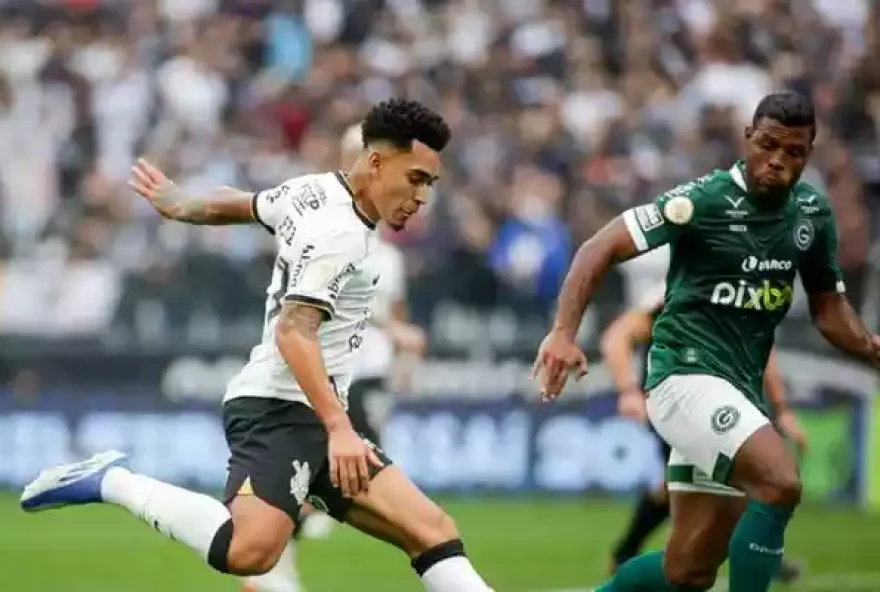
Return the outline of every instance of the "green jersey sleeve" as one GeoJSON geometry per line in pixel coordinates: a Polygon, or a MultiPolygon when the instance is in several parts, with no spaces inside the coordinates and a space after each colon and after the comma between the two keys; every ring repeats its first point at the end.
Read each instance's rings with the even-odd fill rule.
{"type": "Polygon", "coordinates": [[[799,270],[804,288],[810,294],[833,292],[845,293],[845,284],[837,260],[838,240],[834,216],[829,210],[826,215],[812,219],[801,219],[795,226],[794,237],[796,245],[805,252],[799,270]]]}
{"type": "Polygon", "coordinates": [[[623,213],[622,218],[639,253],[652,250],[666,244],[674,243],[688,228],[694,216],[695,206],[694,202],[700,189],[702,179],[682,184],[668,191],[649,203],[631,208],[623,213]]]}

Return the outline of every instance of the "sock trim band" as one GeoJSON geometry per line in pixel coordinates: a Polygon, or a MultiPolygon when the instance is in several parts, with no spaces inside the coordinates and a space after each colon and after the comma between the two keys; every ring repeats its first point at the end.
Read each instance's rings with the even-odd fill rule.
{"type": "Polygon", "coordinates": [[[461,556],[466,556],[463,543],[461,539],[455,539],[440,544],[425,551],[411,561],[411,565],[421,578],[427,571],[435,565],[449,558],[461,556]]]}
{"type": "Polygon", "coordinates": [[[216,570],[222,573],[229,573],[228,560],[229,551],[233,535],[234,524],[231,518],[222,524],[215,534],[208,551],[207,562],[216,570]]]}

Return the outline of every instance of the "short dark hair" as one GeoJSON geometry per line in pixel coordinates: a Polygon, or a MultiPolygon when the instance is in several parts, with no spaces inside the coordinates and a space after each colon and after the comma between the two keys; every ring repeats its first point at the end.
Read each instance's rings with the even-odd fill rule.
{"type": "Polygon", "coordinates": [[[811,126],[815,136],[816,119],[814,106],[810,98],[800,93],[792,91],[785,91],[766,95],[759,103],[754,113],[752,122],[753,126],[757,126],[762,118],[772,119],[787,127],[796,127],[811,126]]]}
{"type": "Polygon", "coordinates": [[[375,104],[367,114],[361,126],[363,141],[365,147],[374,142],[385,141],[402,150],[411,148],[413,141],[419,141],[437,152],[441,152],[451,139],[451,131],[443,117],[419,102],[400,98],[395,98],[375,104]]]}

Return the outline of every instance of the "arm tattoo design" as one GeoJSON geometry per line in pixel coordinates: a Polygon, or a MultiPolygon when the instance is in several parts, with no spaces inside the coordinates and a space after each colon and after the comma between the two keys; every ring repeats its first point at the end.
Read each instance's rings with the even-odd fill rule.
{"type": "Polygon", "coordinates": [[[292,331],[296,331],[302,336],[314,341],[318,340],[317,332],[321,324],[325,313],[319,309],[314,307],[297,303],[288,303],[283,306],[277,325],[278,332],[282,335],[287,335],[292,331]]]}
{"type": "Polygon", "coordinates": [[[253,221],[250,209],[250,194],[230,187],[225,187],[213,190],[207,197],[201,198],[188,197],[175,183],[168,181],[161,189],[155,200],[158,207],[170,213],[172,218],[179,221],[197,225],[219,225],[249,223],[253,221]]]}

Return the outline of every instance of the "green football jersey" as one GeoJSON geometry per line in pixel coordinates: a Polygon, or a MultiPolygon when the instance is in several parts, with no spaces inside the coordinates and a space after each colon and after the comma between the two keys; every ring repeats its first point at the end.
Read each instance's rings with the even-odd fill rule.
{"type": "Polygon", "coordinates": [[[707,374],[723,378],[738,388],[766,414],[769,409],[763,390],[764,372],[774,340],[775,330],[791,306],[797,273],[807,293],[844,292],[845,288],[837,262],[837,240],[834,217],[827,198],[807,183],[799,182],[783,206],[772,208],[762,205],[761,199],[747,194],[742,163],[736,163],[730,170],[718,170],[666,192],[651,203],[627,210],[622,217],[639,252],[645,252],[668,243],[671,248],[663,310],[654,324],[645,387],[649,390],[673,374],[707,374]]]}

